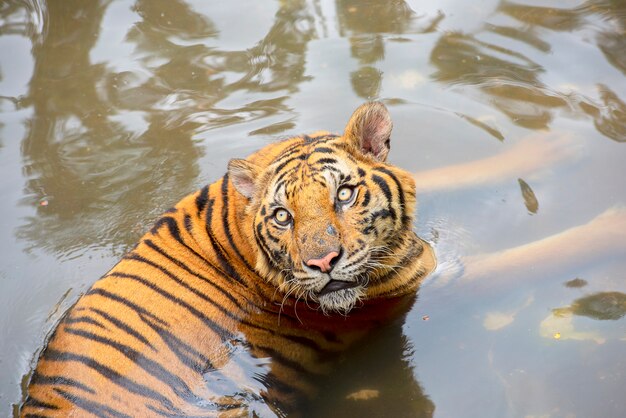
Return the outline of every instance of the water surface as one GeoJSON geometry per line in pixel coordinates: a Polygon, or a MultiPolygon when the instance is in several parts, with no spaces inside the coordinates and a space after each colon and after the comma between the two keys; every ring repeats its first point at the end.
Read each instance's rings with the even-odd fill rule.
{"type": "Polygon", "coordinates": [[[21,397],[21,387],[46,336],[64,311],[136,241],[158,215],[184,195],[223,175],[228,159],[243,156],[274,140],[320,129],[341,132],[352,110],[365,100],[384,100],[395,122],[390,161],[416,173],[419,192],[418,232],[435,245],[440,268],[424,285],[407,320],[382,331],[349,357],[326,384],[309,414],[326,417],[327,413],[438,417],[623,417],[626,410],[626,331],[625,308],[626,279],[626,1],[401,1],[314,0],[213,2],[170,0],[146,1],[8,0],[0,4],[0,255],[0,415],[10,416],[21,397]]]}

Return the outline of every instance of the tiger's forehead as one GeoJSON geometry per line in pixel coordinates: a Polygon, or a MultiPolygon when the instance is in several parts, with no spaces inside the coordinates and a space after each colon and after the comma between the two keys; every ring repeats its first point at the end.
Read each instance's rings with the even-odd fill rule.
{"type": "Polygon", "coordinates": [[[341,184],[350,180],[352,173],[356,170],[358,162],[349,152],[339,136],[326,134],[318,137],[305,136],[292,139],[293,143],[285,148],[270,166],[273,172],[270,188],[278,197],[290,199],[299,192],[309,189],[335,189],[341,184]]]}

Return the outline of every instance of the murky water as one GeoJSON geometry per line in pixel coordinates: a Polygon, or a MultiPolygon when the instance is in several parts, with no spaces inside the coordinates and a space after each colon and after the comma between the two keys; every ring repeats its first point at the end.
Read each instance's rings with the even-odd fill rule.
{"type": "Polygon", "coordinates": [[[337,0],[267,1],[241,0],[218,2],[167,0],[150,1],[6,0],[0,3],[0,320],[0,415],[9,416],[21,397],[21,384],[46,336],[60,316],[138,238],[156,216],[190,191],[223,175],[228,158],[244,156],[276,138],[321,129],[341,131],[353,109],[365,100],[380,99],[388,105],[395,123],[391,161],[415,172],[421,194],[417,230],[435,246],[440,264],[404,323],[393,324],[348,358],[324,388],[310,415],[377,416],[494,417],[622,417],[626,412],[626,274],[626,1],[411,1],[337,0]]]}

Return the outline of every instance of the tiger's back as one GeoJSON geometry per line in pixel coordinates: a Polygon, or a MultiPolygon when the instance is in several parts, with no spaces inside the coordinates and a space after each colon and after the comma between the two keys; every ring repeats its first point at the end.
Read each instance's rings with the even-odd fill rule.
{"type": "Polygon", "coordinates": [[[71,414],[105,416],[213,416],[219,414],[242,414],[248,407],[258,414],[285,414],[298,409],[298,402],[315,392],[314,378],[330,371],[332,359],[375,328],[406,312],[422,279],[435,267],[431,248],[411,231],[416,189],[409,174],[384,162],[388,151],[391,126],[385,106],[374,103],[357,108],[342,137],[325,133],[289,139],[266,147],[244,160],[231,160],[228,173],[220,180],[187,197],[166,213],[127,255],[76,303],[55,330],[35,369],[21,412],[23,416],[66,416],[71,414]]]}

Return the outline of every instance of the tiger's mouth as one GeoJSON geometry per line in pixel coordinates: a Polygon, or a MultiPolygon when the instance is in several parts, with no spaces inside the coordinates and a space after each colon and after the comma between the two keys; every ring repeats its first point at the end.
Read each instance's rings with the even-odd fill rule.
{"type": "Polygon", "coordinates": [[[357,303],[365,297],[364,287],[358,282],[342,282],[334,279],[332,282],[341,282],[338,284],[334,283],[330,286],[326,286],[318,293],[314,297],[318,303],[324,314],[337,313],[347,315],[357,303]]]}
{"type": "Polygon", "coordinates": [[[318,296],[322,296],[331,293],[341,290],[353,288],[359,286],[361,283],[357,280],[358,281],[347,282],[347,281],[331,279],[318,293],[318,296]]]}

